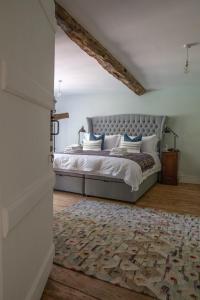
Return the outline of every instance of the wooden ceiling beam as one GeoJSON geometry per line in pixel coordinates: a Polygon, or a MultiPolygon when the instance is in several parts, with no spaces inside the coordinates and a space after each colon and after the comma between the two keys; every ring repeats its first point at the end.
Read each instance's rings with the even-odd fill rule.
{"type": "Polygon", "coordinates": [[[103,46],[85,29],[81,25],[61,6],[55,1],[55,10],[57,22],[58,24],[67,35],[73,41],[83,50],[89,55],[97,60],[100,65],[112,75],[123,83],[138,95],[142,95],[146,92],[144,88],[127,69],[103,46]]]}

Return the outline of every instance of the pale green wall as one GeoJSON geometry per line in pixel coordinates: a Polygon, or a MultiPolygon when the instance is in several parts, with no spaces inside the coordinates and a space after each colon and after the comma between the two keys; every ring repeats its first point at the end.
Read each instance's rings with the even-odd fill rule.
{"type": "MultiPolygon", "coordinates": [[[[166,115],[170,117],[168,123],[178,134],[180,136],[177,143],[178,148],[181,150],[181,158],[179,172],[182,181],[193,182],[200,182],[200,88],[186,88],[173,88],[164,90],[148,92],[144,95],[139,97],[127,89],[127,93],[107,93],[84,95],[65,96],[57,103],[57,111],[66,111],[70,113],[70,118],[61,122],[61,132],[57,139],[57,151],[62,151],[66,144],[77,143],[77,131],[83,124],[87,129],[86,118],[88,116],[127,113],[133,113],[156,114],[166,115]]],[[[170,145],[169,141],[166,142],[170,145]]]]}

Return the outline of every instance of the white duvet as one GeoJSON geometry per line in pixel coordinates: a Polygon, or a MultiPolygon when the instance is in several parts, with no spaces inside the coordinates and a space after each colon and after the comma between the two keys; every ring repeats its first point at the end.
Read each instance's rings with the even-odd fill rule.
{"type": "Polygon", "coordinates": [[[157,153],[151,154],[155,161],[155,165],[151,168],[143,173],[139,165],[135,162],[131,160],[123,158],[113,157],[107,157],[91,155],[61,154],[54,154],[54,163],[53,165],[54,169],[61,169],[70,171],[74,171],[89,172],[95,175],[101,175],[115,177],[124,180],[125,183],[132,187],[132,190],[136,191],[139,189],[139,185],[149,176],[156,172],[160,171],[161,167],[161,164],[157,153]]]}

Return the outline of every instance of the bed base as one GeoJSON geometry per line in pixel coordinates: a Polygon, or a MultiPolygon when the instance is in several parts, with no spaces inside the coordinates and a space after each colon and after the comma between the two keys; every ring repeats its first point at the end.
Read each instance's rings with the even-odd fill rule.
{"type": "Polygon", "coordinates": [[[56,170],[58,171],[55,171],[56,177],[55,183],[54,190],[70,192],[80,194],[85,194],[85,178],[84,174],[71,172],[64,171],[60,170],[56,170]]]}
{"type": "Polygon", "coordinates": [[[143,182],[140,186],[138,191],[131,191],[131,187],[126,184],[121,180],[110,177],[98,176],[87,174],[75,173],[63,171],[56,171],[56,181],[54,189],[56,190],[69,192],[76,193],[87,196],[91,196],[111,199],[131,202],[135,202],[137,200],[153,186],[158,180],[158,173],[153,174],[143,181],[143,182]]]}

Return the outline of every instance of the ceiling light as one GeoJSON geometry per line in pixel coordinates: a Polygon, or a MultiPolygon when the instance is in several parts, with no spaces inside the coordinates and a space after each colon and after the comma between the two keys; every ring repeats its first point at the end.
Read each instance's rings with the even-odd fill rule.
{"type": "Polygon", "coordinates": [[[190,72],[189,63],[189,49],[194,46],[200,45],[200,44],[199,42],[196,42],[192,43],[184,44],[183,46],[186,50],[186,59],[184,69],[184,73],[187,74],[190,72]]]}
{"type": "Polygon", "coordinates": [[[58,80],[58,89],[57,98],[60,98],[62,95],[61,87],[62,83],[62,80],[58,80]]]}

